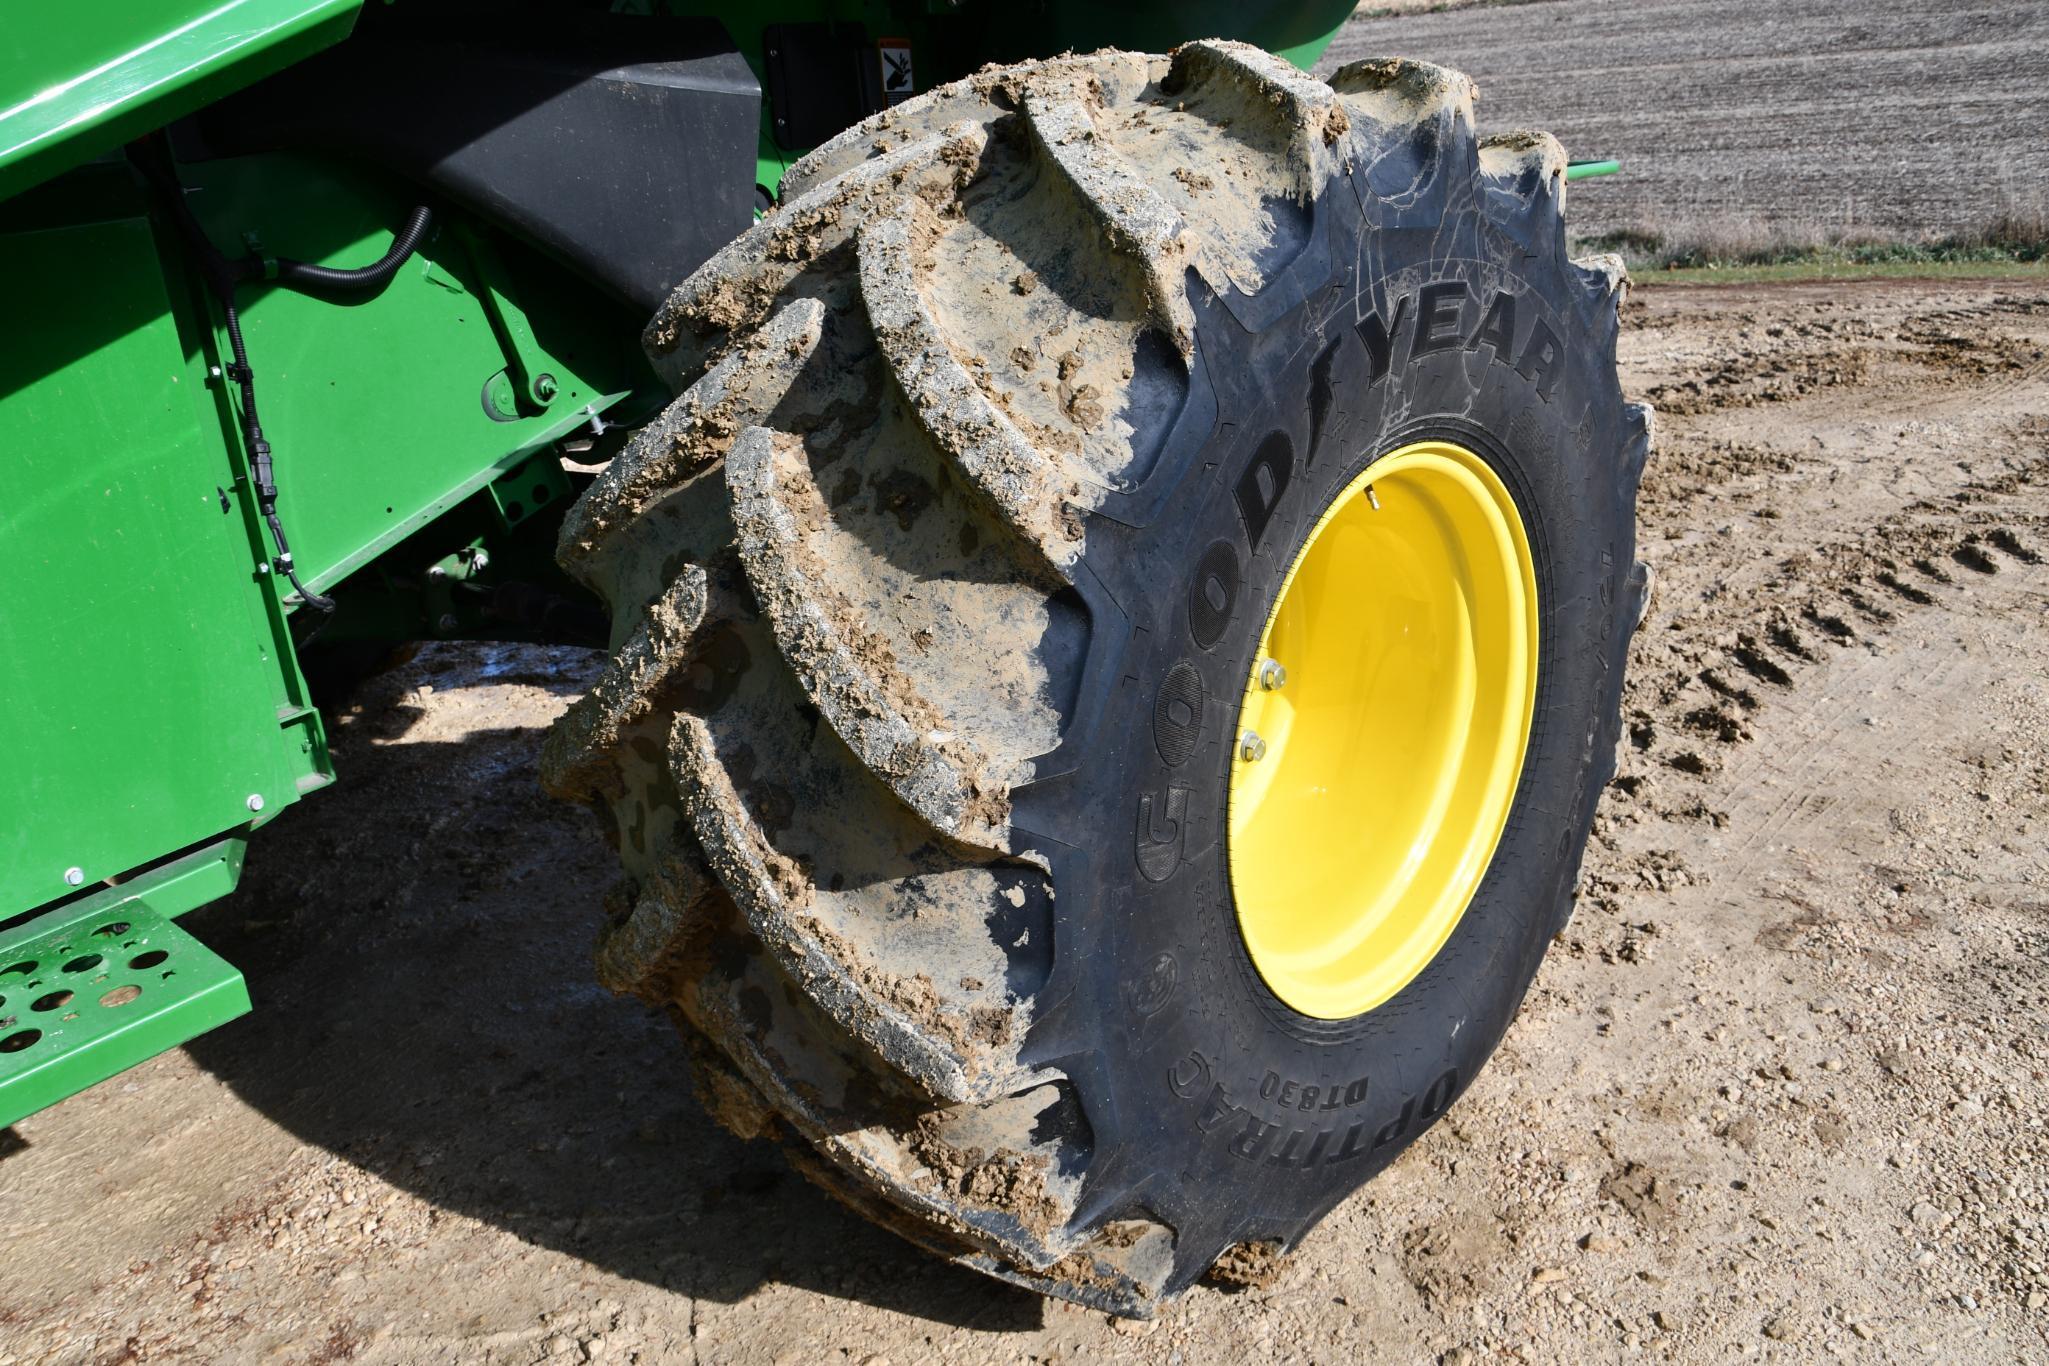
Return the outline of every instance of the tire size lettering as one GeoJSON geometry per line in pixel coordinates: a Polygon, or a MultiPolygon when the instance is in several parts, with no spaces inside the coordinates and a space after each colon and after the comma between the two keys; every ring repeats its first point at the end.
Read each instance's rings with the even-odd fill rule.
{"type": "Polygon", "coordinates": [[[1371,1088],[1369,1078],[1361,1077],[1347,1084],[1317,1085],[1284,1078],[1270,1069],[1262,1080],[1259,1092],[1260,1098],[1288,1110],[1327,1112],[1362,1104],[1371,1088]]]}
{"type": "Polygon", "coordinates": [[[1376,1125],[1372,1119],[1358,1118],[1347,1124],[1335,1111],[1364,1103],[1371,1091],[1369,1079],[1320,1088],[1304,1085],[1267,1072],[1260,1089],[1261,1099],[1279,1105],[1279,1111],[1263,1113],[1235,1102],[1224,1082],[1214,1080],[1210,1059],[1194,1049],[1166,1069],[1168,1092],[1185,1101],[1196,1101],[1193,1123],[1204,1135],[1222,1135],[1226,1150],[1236,1158],[1273,1167],[1302,1169],[1341,1164],[1398,1145],[1442,1115],[1459,1089],[1458,1069],[1448,1068],[1419,1095],[1404,1097],[1395,1115],[1376,1125]],[[1300,1121],[1298,1113],[1333,1114],[1335,1122],[1328,1125],[1300,1121]]]}

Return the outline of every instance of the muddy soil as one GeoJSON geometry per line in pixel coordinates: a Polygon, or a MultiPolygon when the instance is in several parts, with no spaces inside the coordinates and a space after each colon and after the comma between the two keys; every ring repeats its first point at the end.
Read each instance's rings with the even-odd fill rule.
{"type": "Polygon", "coordinates": [[[668,1023],[593,986],[587,951],[612,862],[583,817],[540,796],[534,772],[541,731],[594,676],[590,655],[503,647],[435,647],[367,688],[333,729],[342,784],[290,812],[253,845],[244,890],[185,922],[247,971],[257,1013],[0,1135],[0,1363],[170,1360],[755,1362],[1385,1360],[2041,1359],[2049,1354],[2049,866],[2049,287],[2032,282],[1639,290],[1623,340],[1625,387],[1660,404],[1662,441],[1643,490],[1643,547],[1659,585],[1632,660],[1623,764],[1599,820],[1578,906],[1499,1057],[1448,1119],[1251,1289],[1199,1289],[1156,1324],[1117,1323],[943,1266],[856,1218],[698,1108],[668,1023]]]}
{"type": "Polygon", "coordinates": [[[1676,229],[1739,218],[1883,234],[1976,228],[2001,211],[2042,216],[2049,208],[2049,159],[2040,155],[2041,91],[2049,76],[2049,24],[2036,0],[1976,0],[1968,4],[1928,4],[1918,0],[1546,0],[1542,3],[1463,5],[1439,12],[1373,15],[1388,6],[1369,4],[1341,32],[1317,69],[1322,74],[1358,57],[1414,56],[1466,71],[1480,85],[1479,118],[1484,128],[1533,127],[1552,130],[1574,157],[1620,157],[1624,174],[1574,187],[1572,228],[1583,235],[1635,226],[1676,229]]]}

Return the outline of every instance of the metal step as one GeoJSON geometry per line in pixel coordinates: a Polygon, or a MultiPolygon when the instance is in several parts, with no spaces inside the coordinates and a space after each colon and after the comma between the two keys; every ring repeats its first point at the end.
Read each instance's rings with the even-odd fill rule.
{"type": "Polygon", "coordinates": [[[175,924],[136,900],[114,907],[74,916],[54,927],[37,920],[0,936],[0,1128],[251,1010],[242,974],[175,924]]]}

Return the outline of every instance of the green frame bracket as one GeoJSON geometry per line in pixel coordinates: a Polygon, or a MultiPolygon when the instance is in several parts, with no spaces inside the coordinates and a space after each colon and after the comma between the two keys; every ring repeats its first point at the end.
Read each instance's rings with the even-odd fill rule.
{"type": "Polygon", "coordinates": [[[458,219],[452,228],[471,261],[479,284],[476,295],[507,360],[504,392],[489,395],[494,409],[505,421],[546,411],[560,393],[560,380],[546,368],[550,362],[526,315],[506,293],[507,271],[495,248],[483,236],[458,219]]]}
{"type": "Polygon", "coordinates": [[[1614,159],[1591,160],[1569,161],[1566,172],[1566,180],[1572,181],[1620,173],[1621,163],[1614,159]]]}

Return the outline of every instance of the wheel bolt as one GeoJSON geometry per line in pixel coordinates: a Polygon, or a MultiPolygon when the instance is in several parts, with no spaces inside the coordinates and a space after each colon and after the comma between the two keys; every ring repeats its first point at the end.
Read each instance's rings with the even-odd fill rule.
{"type": "Polygon", "coordinates": [[[1256,762],[1264,757],[1267,747],[1263,738],[1254,730],[1248,729],[1241,734],[1239,746],[1240,757],[1249,762],[1256,762]]]}
{"type": "Polygon", "coordinates": [[[1258,668],[1257,677],[1261,689],[1272,691],[1284,688],[1287,681],[1287,671],[1277,660],[1269,658],[1261,662],[1258,668]]]}

